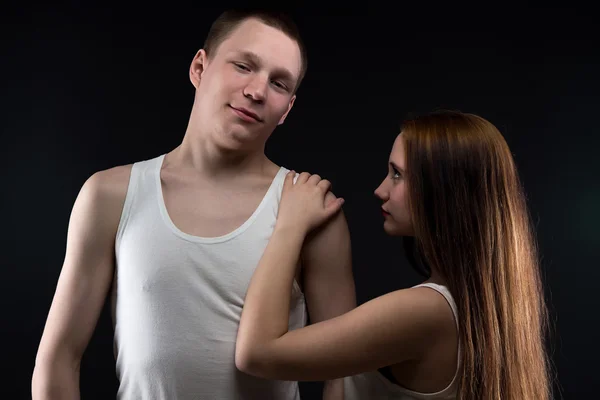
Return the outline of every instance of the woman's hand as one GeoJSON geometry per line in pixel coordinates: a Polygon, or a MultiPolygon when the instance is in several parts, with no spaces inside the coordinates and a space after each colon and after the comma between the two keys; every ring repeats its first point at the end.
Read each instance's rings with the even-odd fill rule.
{"type": "Polygon", "coordinates": [[[287,175],[284,182],[282,193],[282,197],[280,202],[276,227],[289,229],[290,228],[306,234],[329,219],[339,211],[344,202],[343,198],[338,198],[325,205],[325,197],[331,187],[331,183],[327,180],[321,179],[320,175],[312,175],[306,172],[301,173],[294,184],[295,171],[290,171],[287,175]]]}

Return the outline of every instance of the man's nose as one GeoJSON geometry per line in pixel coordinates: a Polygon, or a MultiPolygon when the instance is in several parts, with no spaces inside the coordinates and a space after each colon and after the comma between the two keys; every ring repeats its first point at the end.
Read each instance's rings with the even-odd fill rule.
{"type": "Polygon", "coordinates": [[[265,101],[266,97],[267,84],[266,79],[258,76],[254,76],[250,81],[244,90],[244,95],[249,98],[256,102],[260,102],[261,103],[265,101]]]}

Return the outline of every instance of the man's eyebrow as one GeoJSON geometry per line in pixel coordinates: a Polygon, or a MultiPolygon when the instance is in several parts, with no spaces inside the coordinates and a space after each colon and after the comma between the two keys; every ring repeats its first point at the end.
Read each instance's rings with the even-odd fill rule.
{"type": "Polygon", "coordinates": [[[248,51],[236,51],[237,54],[256,64],[261,64],[261,59],[256,53],[248,51]]]}

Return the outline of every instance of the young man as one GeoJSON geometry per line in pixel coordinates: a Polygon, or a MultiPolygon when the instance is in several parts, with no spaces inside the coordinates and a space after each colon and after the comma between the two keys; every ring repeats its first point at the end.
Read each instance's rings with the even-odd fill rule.
{"type": "MultiPolygon", "coordinates": [[[[213,25],[204,46],[192,60],[189,73],[196,92],[188,128],[181,145],[168,153],[152,159],[95,173],[85,182],[75,203],[69,225],[66,256],[38,352],[32,381],[33,399],[74,399],[79,397],[79,364],[110,288],[113,298],[116,367],[120,383],[118,399],[220,399],[299,399],[297,382],[261,380],[242,373],[235,368],[235,341],[247,286],[271,234],[276,218],[279,198],[287,169],[271,162],[264,153],[265,141],[290,112],[307,65],[303,44],[293,24],[285,18],[264,13],[227,13],[223,14],[213,25]]],[[[298,267],[290,309],[290,328],[297,328],[307,324],[306,308],[312,322],[331,318],[355,308],[354,280],[352,275],[349,232],[342,214],[306,241],[298,267]]],[[[325,382],[325,399],[341,398],[341,381],[325,382]]]]}

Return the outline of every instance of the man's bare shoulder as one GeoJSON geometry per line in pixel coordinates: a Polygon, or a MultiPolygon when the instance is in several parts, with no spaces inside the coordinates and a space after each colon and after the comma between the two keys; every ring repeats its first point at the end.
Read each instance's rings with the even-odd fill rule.
{"type": "Polygon", "coordinates": [[[94,181],[94,183],[100,185],[114,188],[125,185],[126,187],[128,184],[133,164],[128,164],[126,165],[121,165],[98,171],[93,174],[89,179],[94,181]]]}
{"type": "Polygon", "coordinates": [[[132,168],[133,164],[127,164],[113,167],[108,169],[98,171],[91,175],[82,186],[80,196],[86,197],[97,206],[106,207],[121,207],[126,197],[132,168]]]}

